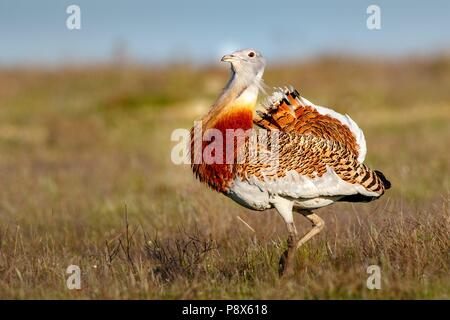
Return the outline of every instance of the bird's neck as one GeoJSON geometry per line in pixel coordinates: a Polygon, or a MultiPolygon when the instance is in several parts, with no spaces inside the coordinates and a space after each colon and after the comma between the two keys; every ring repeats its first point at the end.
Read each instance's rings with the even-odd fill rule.
{"type": "MultiPolygon", "coordinates": [[[[237,156],[237,150],[244,146],[237,135],[236,144],[234,144],[235,136],[231,137],[233,144],[231,149],[227,147],[230,142],[226,131],[230,129],[236,130],[234,133],[239,136],[243,134],[239,129],[247,130],[252,128],[253,124],[253,113],[257,100],[260,82],[260,78],[250,82],[243,79],[237,74],[233,73],[232,77],[221,95],[212,107],[207,115],[202,118],[202,135],[198,136],[191,136],[191,155],[195,152],[196,139],[200,139],[203,134],[209,129],[218,129],[222,134],[222,153],[219,154],[219,163],[207,164],[203,162],[199,164],[193,164],[192,168],[195,174],[201,181],[205,182],[214,189],[221,192],[226,192],[232,182],[234,177],[233,166],[225,162],[225,159],[234,159],[233,164],[237,156]]],[[[197,140],[197,145],[201,147],[201,153],[203,156],[205,148],[210,144],[206,141],[198,142],[197,140]]]]}
{"type": "Polygon", "coordinates": [[[256,77],[249,78],[241,74],[233,72],[232,76],[224,90],[213,106],[208,114],[204,117],[203,121],[206,128],[215,128],[220,130],[231,129],[242,129],[246,130],[251,128],[253,124],[253,113],[256,105],[261,83],[261,74],[256,77]]]}

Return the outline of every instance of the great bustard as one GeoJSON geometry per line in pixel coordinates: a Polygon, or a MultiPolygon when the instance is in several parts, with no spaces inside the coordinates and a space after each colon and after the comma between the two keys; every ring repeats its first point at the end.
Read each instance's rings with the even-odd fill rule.
{"type": "Polygon", "coordinates": [[[264,108],[254,116],[258,94],[262,87],[262,77],[266,62],[260,53],[252,49],[245,49],[223,57],[222,61],[231,63],[231,78],[220,96],[200,122],[191,131],[191,155],[193,172],[199,180],[246,207],[255,210],[276,209],[284,220],[289,233],[288,248],[280,260],[280,273],[289,273],[293,272],[293,256],[297,249],[322,230],[325,222],[311,210],[329,205],[337,201],[366,202],[379,198],[391,185],[381,172],[372,170],[363,164],[366,153],[366,144],[363,132],[351,118],[324,107],[317,106],[304,98],[293,88],[278,89],[263,104],[264,108]],[[293,218],[293,211],[299,212],[312,223],[312,229],[302,237],[298,237],[293,218]],[[257,127],[258,137],[266,137],[254,143],[248,132],[257,127]],[[261,143],[270,140],[272,136],[276,136],[276,143],[261,143]],[[260,156],[249,157],[254,153],[254,148],[260,156]]]}

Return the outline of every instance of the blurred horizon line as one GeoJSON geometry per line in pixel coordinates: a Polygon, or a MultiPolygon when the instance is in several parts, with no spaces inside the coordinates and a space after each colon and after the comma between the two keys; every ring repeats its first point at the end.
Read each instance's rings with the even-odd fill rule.
{"type": "MultiPolygon", "coordinates": [[[[2,63],[0,60],[0,70],[31,69],[55,69],[97,67],[132,67],[155,68],[163,69],[175,66],[181,66],[204,69],[215,68],[226,65],[220,62],[220,56],[216,60],[212,59],[202,62],[192,57],[178,58],[163,60],[142,59],[126,55],[118,56],[111,55],[109,58],[101,58],[97,59],[93,58],[85,59],[78,58],[74,59],[64,59],[48,61],[23,61],[12,63],[2,63]]],[[[285,66],[290,64],[295,65],[331,60],[342,61],[349,61],[375,63],[392,63],[410,61],[424,61],[442,59],[450,59],[450,46],[447,48],[426,52],[418,52],[406,54],[372,54],[364,53],[333,51],[296,57],[267,59],[267,68],[285,66]]]]}

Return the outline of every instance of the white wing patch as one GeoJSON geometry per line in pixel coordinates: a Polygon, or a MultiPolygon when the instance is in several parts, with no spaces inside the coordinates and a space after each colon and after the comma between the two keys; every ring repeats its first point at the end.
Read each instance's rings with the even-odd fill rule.
{"type": "Polygon", "coordinates": [[[367,196],[379,196],[378,193],[369,191],[361,185],[357,184],[352,184],[341,179],[331,168],[327,168],[327,172],[320,177],[311,178],[301,175],[292,169],[283,177],[271,179],[267,178],[262,181],[253,176],[248,180],[244,180],[236,179],[228,192],[228,196],[237,202],[246,207],[257,210],[263,210],[272,207],[271,199],[277,196],[290,198],[306,205],[303,207],[320,207],[329,204],[346,195],[361,194],[367,196]]]}
{"type": "Polygon", "coordinates": [[[312,198],[330,196],[343,196],[347,195],[360,194],[368,196],[378,196],[377,193],[369,191],[361,185],[347,182],[341,179],[331,168],[327,168],[327,172],[320,177],[310,178],[306,176],[302,176],[294,170],[288,171],[284,177],[273,179],[266,179],[263,181],[256,179],[250,180],[263,190],[267,190],[271,194],[275,194],[281,196],[287,196],[295,199],[298,198],[312,198]]]}
{"type": "Polygon", "coordinates": [[[300,206],[307,208],[318,208],[330,204],[342,197],[347,195],[360,194],[367,196],[379,196],[378,193],[369,191],[361,185],[357,184],[352,184],[341,179],[331,168],[327,168],[327,172],[320,177],[311,178],[301,175],[293,170],[289,171],[284,177],[272,179],[266,178],[263,182],[254,176],[252,176],[247,180],[242,180],[236,178],[227,195],[240,204],[248,208],[256,210],[264,210],[272,207],[272,199],[277,196],[289,198],[296,201],[300,206]]]}

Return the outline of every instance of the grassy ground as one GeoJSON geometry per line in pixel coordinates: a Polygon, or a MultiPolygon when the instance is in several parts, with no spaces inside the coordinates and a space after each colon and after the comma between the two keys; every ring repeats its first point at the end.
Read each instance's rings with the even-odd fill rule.
{"type": "MultiPolygon", "coordinates": [[[[280,281],[277,275],[277,261],[285,245],[285,227],[275,212],[257,213],[244,209],[195,181],[188,167],[172,165],[170,158],[172,129],[187,127],[206,110],[227,79],[226,69],[197,69],[185,66],[155,69],[136,66],[109,67],[103,66],[45,70],[0,70],[0,298],[354,298],[450,298],[449,210],[450,192],[450,59],[437,57],[425,60],[389,61],[381,62],[339,58],[325,58],[291,67],[269,66],[265,82],[270,86],[293,84],[310,100],[349,114],[365,131],[369,151],[366,161],[371,167],[382,170],[394,185],[381,200],[368,204],[339,204],[316,211],[326,222],[325,230],[298,252],[296,277],[280,281]],[[81,290],[67,290],[65,269],[72,264],[81,266],[81,290]],[[381,290],[366,289],[366,268],[373,263],[381,267],[381,290]],[[250,230],[236,216],[246,221],[255,231],[250,230]]],[[[301,232],[305,232],[310,225],[300,216],[295,220],[301,232]]]]}

